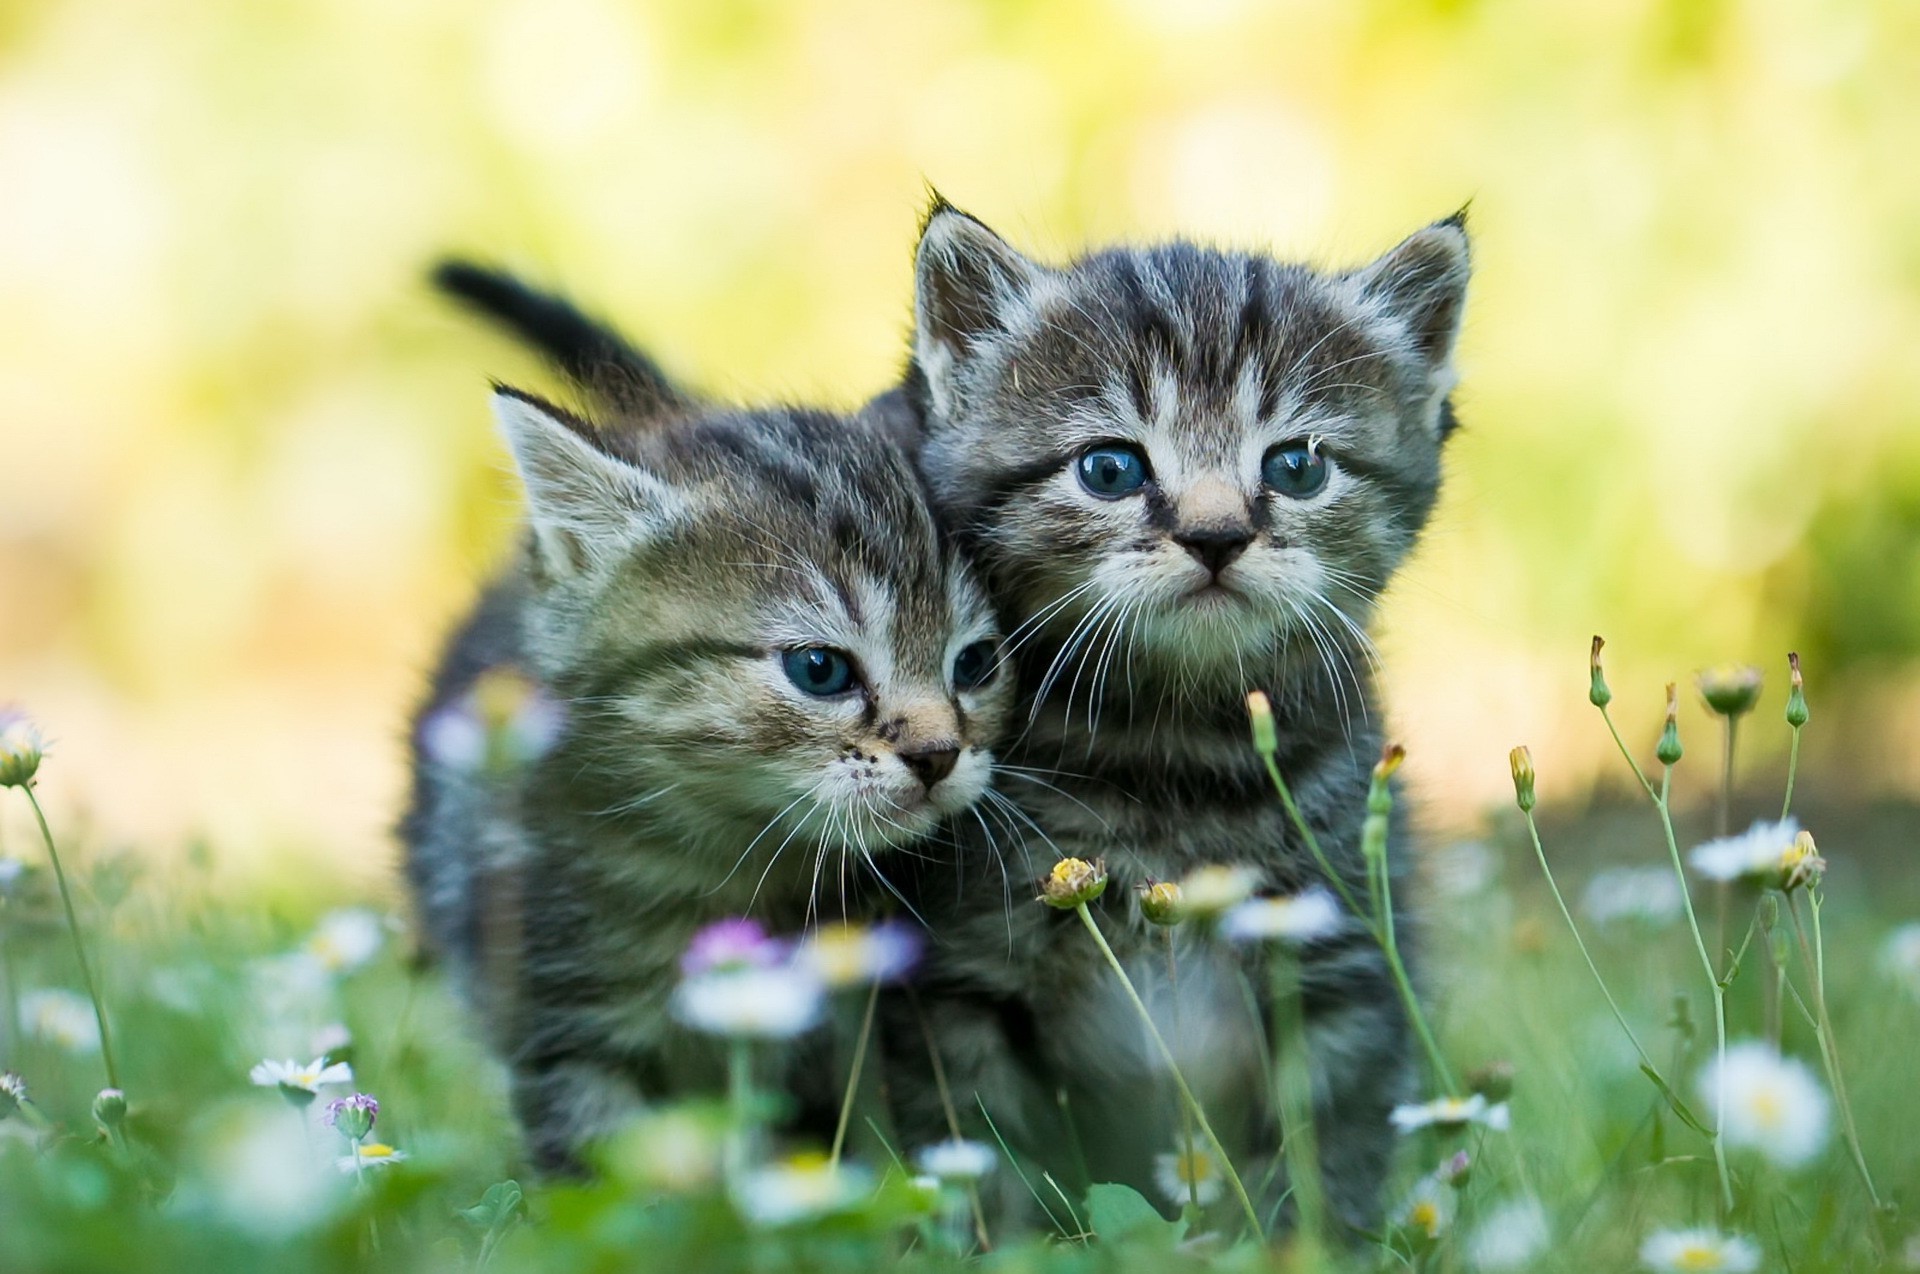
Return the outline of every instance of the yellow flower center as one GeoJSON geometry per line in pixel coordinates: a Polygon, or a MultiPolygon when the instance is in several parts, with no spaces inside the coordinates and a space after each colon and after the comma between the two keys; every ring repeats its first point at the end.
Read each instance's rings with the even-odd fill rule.
{"type": "Polygon", "coordinates": [[[1776,1129],[1782,1124],[1786,1112],[1785,1103],[1777,1090],[1761,1089],[1748,1096],[1748,1111],[1757,1122],[1768,1129],[1776,1129]]]}
{"type": "Polygon", "coordinates": [[[395,1155],[395,1149],[390,1145],[383,1143],[366,1143],[358,1147],[359,1154],[364,1159],[384,1159],[395,1155]]]}
{"type": "Polygon", "coordinates": [[[1188,1154],[1181,1154],[1176,1157],[1176,1176],[1184,1184],[1204,1184],[1214,1176],[1214,1169],[1210,1156],[1198,1151],[1188,1154]]]}
{"type": "Polygon", "coordinates": [[[1431,1236],[1437,1232],[1439,1220],[1438,1207],[1429,1200],[1420,1200],[1414,1204],[1410,1211],[1409,1218],[1412,1226],[1424,1231],[1431,1236]]]}
{"type": "Polygon", "coordinates": [[[1722,1255],[1717,1247],[1701,1244],[1691,1244],[1677,1252],[1676,1267],[1683,1270],[1713,1271],[1723,1268],[1722,1255]]]}

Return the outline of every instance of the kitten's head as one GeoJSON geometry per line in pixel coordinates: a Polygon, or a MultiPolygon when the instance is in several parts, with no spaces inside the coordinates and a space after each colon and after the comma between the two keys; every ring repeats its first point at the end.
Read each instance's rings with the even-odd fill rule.
{"type": "Polygon", "coordinates": [[[1100,251],[1058,269],[1029,260],[973,217],[938,203],[918,246],[915,369],[926,422],[924,465],[940,502],[986,569],[1007,622],[1097,644],[1124,630],[1131,657],[1191,676],[1244,672],[1258,659],[1364,626],[1372,600],[1417,537],[1437,494],[1440,446],[1450,427],[1451,359],[1470,267],[1461,217],[1425,227],[1369,266],[1338,273],[1185,243],[1100,251]]]}
{"type": "Polygon", "coordinates": [[[613,797],[607,814],[668,819],[694,844],[741,846],[755,836],[763,860],[785,843],[789,862],[810,863],[818,847],[866,852],[917,837],[979,798],[989,782],[993,742],[1012,688],[999,676],[995,620],[974,577],[938,531],[910,457],[866,421],[798,410],[688,412],[666,422],[611,421],[605,430],[530,396],[502,389],[493,404],[525,485],[529,508],[527,642],[533,667],[568,707],[569,744],[556,762],[588,768],[613,797]]]}

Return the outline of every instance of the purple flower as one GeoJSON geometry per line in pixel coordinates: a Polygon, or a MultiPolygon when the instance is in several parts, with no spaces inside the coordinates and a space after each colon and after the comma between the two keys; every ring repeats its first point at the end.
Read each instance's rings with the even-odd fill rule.
{"type": "Polygon", "coordinates": [[[351,1096],[330,1101],[325,1110],[325,1122],[350,1140],[358,1142],[371,1132],[378,1116],[379,1103],[371,1094],[356,1093],[351,1096]]]}
{"type": "Polygon", "coordinates": [[[683,975],[690,978],[718,970],[748,968],[768,968],[779,964],[785,956],[785,945],[770,938],[759,922],[744,918],[729,918],[705,926],[696,933],[681,959],[680,965],[683,975]]]}

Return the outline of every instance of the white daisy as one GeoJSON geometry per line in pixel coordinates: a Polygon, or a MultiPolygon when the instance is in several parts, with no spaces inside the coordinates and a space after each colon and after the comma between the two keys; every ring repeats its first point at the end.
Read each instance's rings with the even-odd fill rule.
{"type": "Polygon", "coordinates": [[[0,1120],[29,1100],[27,1087],[23,1078],[16,1072],[8,1071],[0,1074],[0,1120]]]}
{"type": "Polygon", "coordinates": [[[31,782],[47,750],[45,738],[27,715],[16,707],[0,708],[0,787],[24,786],[31,782]]]}
{"type": "Polygon", "coordinates": [[[1920,997],[1920,922],[1909,922],[1898,927],[1889,934],[1881,949],[1880,964],[1882,971],[1914,996],[1920,997]]]}
{"type": "Polygon", "coordinates": [[[1317,885],[1290,897],[1261,898],[1245,901],[1232,908],[1222,920],[1221,931],[1230,939],[1238,941],[1258,941],[1277,940],[1293,944],[1303,944],[1329,937],[1339,929],[1341,920],[1340,905],[1329,890],[1317,885]]]}
{"type": "Polygon", "coordinates": [[[359,907],[333,911],[322,918],[302,952],[328,972],[338,974],[351,972],[365,964],[380,950],[384,936],[381,918],[373,912],[359,907]]]}
{"type": "Polygon", "coordinates": [[[824,995],[823,983],[811,973],[791,965],[769,968],[748,967],[720,969],[684,980],[673,994],[672,1007],[676,1017],[691,1028],[712,1034],[787,1039],[808,1030],[819,1019],[824,995]]]}
{"type": "Polygon", "coordinates": [[[1724,1099],[1723,1136],[1726,1146],[1752,1148],[1777,1165],[1791,1168],[1805,1163],[1820,1152],[1828,1137],[1828,1097],[1811,1070],[1802,1062],[1780,1056],[1768,1043],[1749,1042],[1730,1047],[1723,1062],[1715,1057],[1702,1070],[1697,1084],[1709,1110],[1719,1110],[1724,1099]]]}
{"type": "Polygon", "coordinates": [[[1678,880],[1670,867],[1610,867],[1595,874],[1583,892],[1579,909],[1596,924],[1605,925],[1625,921],[1659,924],[1677,920],[1683,912],[1683,900],[1678,880]]]}
{"type": "Polygon", "coordinates": [[[1181,918],[1205,921],[1214,920],[1250,898],[1260,880],[1259,872],[1249,867],[1210,865],[1195,869],[1179,882],[1181,918]]]}
{"type": "Polygon", "coordinates": [[[984,1144],[962,1139],[952,1139],[923,1147],[915,1159],[922,1172],[944,1181],[963,1182],[976,1181],[985,1176],[997,1163],[996,1151],[984,1144]]]}
{"type": "Polygon", "coordinates": [[[1747,832],[1704,842],[1688,852],[1688,860],[1696,872],[1710,880],[1725,882],[1740,880],[1763,885],[1777,884],[1783,869],[1789,867],[1800,828],[1797,820],[1790,817],[1776,822],[1758,821],[1747,832]]]}
{"type": "Polygon", "coordinates": [[[1455,1208],[1455,1191],[1430,1174],[1421,1177],[1414,1185],[1396,1213],[1396,1223],[1415,1238],[1429,1242],[1438,1240],[1452,1224],[1455,1208]]]}
{"type": "Polygon", "coordinates": [[[353,1154],[338,1157],[336,1165],[342,1173],[355,1173],[367,1168],[380,1167],[403,1161],[410,1157],[407,1153],[385,1143],[369,1142],[355,1145],[353,1154]]]}
{"type": "Polygon", "coordinates": [[[279,1061],[267,1059],[254,1066],[249,1073],[250,1081],[257,1086],[293,1089],[317,1094],[321,1086],[352,1083],[353,1069],[346,1063],[329,1063],[324,1055],[304,1065],[291,1060],[279,1061]]]}
{"type": "Polygon", "coordinates": [[[896,922],[873,925],[839,924],[825,925],[802,942],[794,958],[831,988],[899,980],[912,968],[920,953],[920,940],[913,930],[896,922]]]}
{"type": "Polygon", "coordinates": [[[21,1029],[26,1033],[45,1040],[69,1052],[90,1054],[99,1052],[101,1043],[98,1021],[90,1001],[85,997],[66,990],[44,989],[25,992],[19,997],[18,1008],[21,1029]]]}
{"type": "Polygon", "coordinates": [[[1467,1245],[1469,1263],[1476,1269],[1490,1271],[1529,1269],[1551,1241],[1551,1226],[1545,1210],[1536,1199],[1518,1198],[1498,1204],[1473,1231],[1467,1245]]]}
{"type": "Polygon", "coordinates": [[[1207,1149],[1196,1145],[1191,1152],[1183,1151],[1155,1156],[1154,1182],[1164,1197],[1177,1206],[1183,1206],[1195,1198],[1203,1208],[1220,1198],[1223,1188],[1223,1176],[1216,1161],[1207,1149]]]}
{"type": "Polygon", "coordinates": [[[1721,1271],[1731,1274],[1749,1274],[1759,1268],[1760,1252],[1751,1240],[1735,1235],[1723,1235],[1712,1229],[1703,1229],[1655,1232],[1645,1240],[1640,1251],[1640,1259],[1645,1266],[1662,1274],[1721,1271]]]}
{"type": "Polygon", "coordinates": [[[1475,1093],[1465,1097],[1440,1097],[1425,1103],[1400,1105],[1391,1110],[1390,1119],[1396,1129],[1403,1133],[1409,1133],[1430,1126],[1450,1131],[1478,1123],[1494,1131],[1506,1131],[1510,1125],[1510,1112],[1506,1101],[1491,1105],[1483,1094],[1475,1093]]]}
{"type": "Polygon", "coordinates": [[[844,1163],[836,1168],[824,1154],[795,1155],[783,1161],[745,1173],[733,1189],[734,1203],[745,1219],[762,1226],[779,1226],[843,1211],[857,1204],[871,1189],[871,1178],[863,1169],[844,1163]]]}

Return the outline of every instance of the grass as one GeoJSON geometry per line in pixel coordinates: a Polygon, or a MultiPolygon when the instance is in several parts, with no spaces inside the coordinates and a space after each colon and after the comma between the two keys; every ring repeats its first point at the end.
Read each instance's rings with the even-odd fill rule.
{"type": "MultiPolygon", "coordinates": [[[[1634,1270],[1649,1234],[1700,1226],[1746,1237],[1765,1268],[1808,1272],[1912,1268],[1920,1147],[1911,1042],[1920,1028],[1920,970],[1882,968],[1888,934],[1915,913],[1910,808],[1810,807],[1829,877],[1785,896],[1690,886],[1686,910],[1597,923],[1579,900],[1599,870],[1629,865],[1672,873],[1672,854],[1706,837],[1719,799],[1729,800],[1736,825],[1779,809],[1780,786],[1721,794],[1709,746],[1697,758],[1642,772],[1628,803],[1491,813],[1484,844],[1435,847],[1428,859],[1417,946],[1434,1041],[1428,1096],[1461,1082],[1510,1101],[1511,1129],[1426,1130],[1405,1137],[1390,1231],[1354,1249],[1248,1237],[1243,1205],[1229,1192],[1173,1221],[1124,1186],[1071,1196],[1030,1165],[1001,1163],[996,1171],[1030,1183],[1059,1233],[986,1235],[967,1188],[913,1183],[913,1147],[885,1147],[859,1112],[844,1161],[783,1158],[746,1124],[777,1123],[779,1096],[738,1088],[728,1102],[663,1110],[614,1143],[594,1183],[536,1183],[521,1165],[501,1076],[437,975],[412,961],[407,937],[372,912],[333,913],[221,894],[203,859],[162,880],[143,879],[135,862],[61,844],[76,925],[34,823],[0,849],[15,866],[0,875],[0,1068],[22,1077],[28,1100],[0,1114],[0,1270],[47,1270],[926,1270],[1409,1269],[1451,1272],[1496,1267],[1495,1238],[1521,1245],[1531,1203],[1545,1233],[1510,1269],[1634,1270]],[[1787,1166],[1731,1136],[1718,1148],[1708,1129],[1735,1124],[1697,1079],[1718,1051],[1717,999],[1734,1045],[1779,1032],[1784,1055],[1801,1060],[1829,1107],[1812,1157],[1787,1166]],[[377,1126],[365,1138],[404,1151],[405,1161],[342,1171],[350,1142],[317,1119],[327,1100],[356,1090],[379,1098],[377,1126]],[[248,1080],[262,1058],[310,1058],[350,1061],[355,1079],[314,1101],[248,1080]],[[108,1025],[127,1112],[95,1100],[109,1080],[77,950],[84,950],[108,1025]],[[1699,801],[1662,800],[1673,774],[1699,801]]],[[[839,1020],[860,1023],[868,997],[854,989],[839,1020]]]]}

